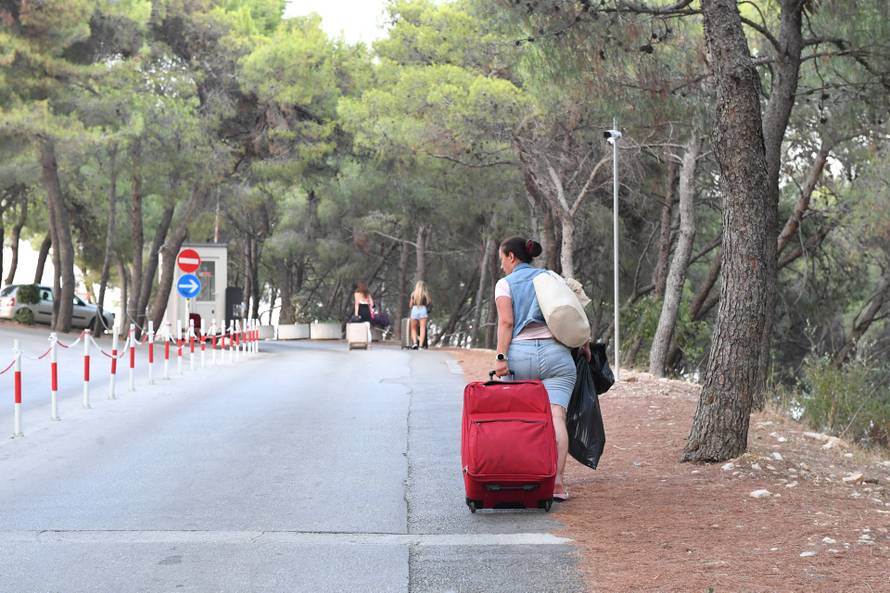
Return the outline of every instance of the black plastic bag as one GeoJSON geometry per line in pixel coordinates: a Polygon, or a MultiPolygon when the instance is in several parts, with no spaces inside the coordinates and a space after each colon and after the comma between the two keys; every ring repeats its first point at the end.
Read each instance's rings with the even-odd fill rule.
{"type": "Polygon", "coordinates": [[[601,394],[607,392],[615,382],[614,375],[609,365],[605,345],[601,343],[594,343],[590,345],[591,351],[591,358],[590,365],[593,379],[597,394],[601,394]]]}
{"type": "MultiPolygon", "coordinates": [[[[605,447],[605,433],[592,366],[582,354],[576,357],[577,378],[573,393],[568,407],[566,420],[569,439],[569,454],[581,463],[595,470],[605,447]]],[[[606,361],[605,368],[611,378],[611,372],[606,361]]],[[[595,353],[591,363],[598,362],[595,353]]],[[[603,346],[602,357],[605,361],[605,350],[603,346]]],[[[591,349],[602,345],[592,344],[591,349]]],[[[613,376],[609,386],[614,382],[613,376]]]]}

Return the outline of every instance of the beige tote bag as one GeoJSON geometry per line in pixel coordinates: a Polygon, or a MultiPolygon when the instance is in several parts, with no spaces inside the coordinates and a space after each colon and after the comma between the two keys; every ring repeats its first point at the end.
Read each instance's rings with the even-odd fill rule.
{"type": "Polygon", "coordinates": [[[569,347],[579,347],[587,343],[590,337],[590,328],[588,319],[578,298],[575,293],[567,284],[564,278],[552,271],[547,271],[534,277],[533,282],[538,302],[548,327],[556,340],[569,347]]]}

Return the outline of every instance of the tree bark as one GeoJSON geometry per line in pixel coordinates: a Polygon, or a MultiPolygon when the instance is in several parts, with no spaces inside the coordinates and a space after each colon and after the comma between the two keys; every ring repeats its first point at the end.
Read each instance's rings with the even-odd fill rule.
{"type": "Polygon", "coordinates": [[[121,309],[120,316],[115,320],[115,324],[114,330],[120,333],[120,329],[129,326],[126,318],[129,299],[128,296],[129,292],[129,283],[130,273],[123,257],[118,256],[117,259],[119,274],[121,281],[121,309]]]}
{"type": "Polygon", "coordinates": [[[397,288],[397,294],[398,300],[396,308],[397,329],[396,334],[399,339],[402,340],[406,337],[401,335],[402,324],[401,321],[406,316],[407,296],[406,290],[407,272],[409,253],[409,247],[408,243],[403,241],[400,248],[400,253],[398,265],[397,288]]]}
{"type": "Polygon", "coordinates": [[[50,231],[45,236],[38,251],[38,256],[36,269],[35,271],[34,284],[42,284],[42,281],[44,273],[45,265],[52,243],[52,237],[50,231]]]}
{"type": "Polygon", "coordinates": [[[420,224],[417,230],[415,250],[416,250],[416,258],[415,281],[425,281],[425,242],[428,234],[426,225],[420,224]]]}
{"type": "Polygon", "coordinates": [[[175,210],[175,204],[166,205],[156,229],[148,255],[148,259],[145,263],[137,306],[137,322],[141,327],[145,327],[147,316],[147,308],[151,295],[155,276],[157,272],[160,251],[165,241],[170,228],[175,210]]]}
{"type": "Polygon", "coordinates": [[[473,343],[476,348],[484,342],[484,332],[482,327],[483,319],[483,308],[485,300],[486,281],[489,274],[488,268],[488,264],[491,259],[491,252],[496,250],[495,241],[491,236],[485,238],[482,248],[482,253],[479,268],[480,269],[478,286],[474,303],[473,320],[473,343]]]}
{"type": "Polygon", "coordinates": [[[671,247],[674,192],[674,187],[676,175],[676,162],[668,153],[665,187],[665,196],[662,206],[660,222],[659,247],[657,262],[652,276],[653,290],[656,299],[663,299],[667,277],[671,247]]]}
{"type": "Polygon", "coordinates": [[[657,328],[650,351],[649,372],[658,377],[663,377],[666,359],[675,328],[695,235],[694,204],[696,165],[700,147],[699,140],[694,134],[688,142],[680,173],[679,202],[680,225],[676,248],[665,285],[662,309],[657,328]]]}
{"type": "Polygon", "coordinates": [[[151,318],[155,328],[160,328],[165,315],[167,305],[173,282],[177,256],[188,233],[188,224],[206,203],[208,193],[202,188],[193,190],[192,194],[180,210],[176,225],[172,230],[160,251],[162,264],[162,272],[151,310],[151,318]]]}
{"type": "Polygon", "coordinates": [[[143,213],[142,170],[142,150],[141,139],[136,138],[131,149],[132,165],[132,186],[130,216],[131,236],[133,247],[132,259],[133,263],[131,272],[130,295],[127,304],[128,319],[124,319],[127,323],[136,322],[138,315],[138,301],[140,295],[143,271],[144,232],[143,213]]]}
{"type": "MultiPolygon", "coordinates": [[[[10,268],[5,281],[7,285],[12,284],[17,270],[19,249],[21,232],[27,220],[28,206],[28,201],[24,196],[20,204],[19,216],[13,229],[10,243],[11,253],[11,257],[10,268]]],[[[2,241],[0,241],[0,247],[2,247],[2,241]]]]}
{"type": "Polygon", "coordinates": [[[98,319],[105,319],[101,314],[104,310],[104,305],[111,264],[113,243],[116,226],[116,209],[117,197],[116,190],[118,171],[116,166],[117,146],[112,146],[110,150],[110,178],[109,201],[109,213],[106,228],[106,237],[102,268],[100,278],[100,284],[97,307],[100,314],[98,319]]]}
{"type": "Polygon", "coordinates": [[[294,278],[292,262],[289,258],[283,258],[277,265],[278,279],[280,288],[281,308],[279,314],[279,325],[293,324],[295,321],[295,311],[293,302],[294,290],[293,291],[294,278]]]}
{"type": "Polygon", "coordinates": [[[701,0],[706,43],[711,58],[717,90],[717,123],[713,144],[722,175],[724,194],[722,266],[723,278],[720,303],[709,356],[705,380],[687,443],[682,456],[683,461],[720,461],[738,456],[745,451],[752,404],[763,393],[765,377],[760,371],[760,354],[775,282],[776,242],[770,228],[775,218],[775,205],[770,191],[758,92],[759,79],[752,61],[735,0],[701,0]]]}
{"type": "Polygon", "coordinates": [[[74,269],[74,250],[70,230],[68,212],[58,175],[58,167],[55,150],[55,145],[52,139],[45,138],[40,142],[41,176],[46,193],[53,237],[54,264],[58,261],[57,274],[59,281],[58,291],[54,295],[54,308],[58,306],[58,312],[53,321],[53,331],[67,333],[71,328],[75,282],[74,269]]]}

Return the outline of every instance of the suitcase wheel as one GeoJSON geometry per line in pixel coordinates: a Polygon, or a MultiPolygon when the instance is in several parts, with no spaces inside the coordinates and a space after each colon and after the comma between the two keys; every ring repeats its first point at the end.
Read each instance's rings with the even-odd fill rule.
{"type": "Polygon", "coordinates": [[[550,512],[553,503],[552,499],[545,499],[547,500],[542,500],[538,502],[538,507],[543,509],[547,512],[550,512]]]}
{"type": "Polygon", "coordinates": [[[466,503],[471,513],[475,513],[477,509],[482,508],[482,505],[477,503],[477,501],[467,498],[466,503]]]}

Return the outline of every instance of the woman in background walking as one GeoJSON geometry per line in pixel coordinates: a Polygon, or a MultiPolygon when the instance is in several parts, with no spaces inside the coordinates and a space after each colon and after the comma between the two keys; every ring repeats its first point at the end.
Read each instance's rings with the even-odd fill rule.
{"type": "Polygon", "coordinates": [[[354,316],[364,322],[371,322],[373,314],[374,302],[369,290],[367,283],[360,281],[357,282],[354,294],[354,316]]]}
{"type": "Polygon", "coordinates": [[[422,346],[426,347],[427,324],[429,315],[429,308],[432,302],[427,285],[424,281],[418,281],[415,286],[409,300],[409,306],[411,307],[410,320],[410,334],[412,345],[412,349],[417,349],[422,346]]]}

